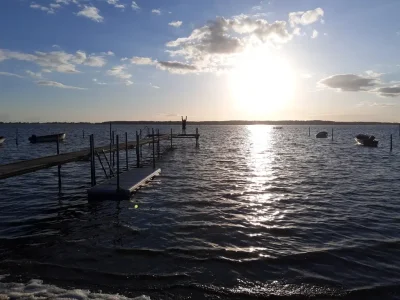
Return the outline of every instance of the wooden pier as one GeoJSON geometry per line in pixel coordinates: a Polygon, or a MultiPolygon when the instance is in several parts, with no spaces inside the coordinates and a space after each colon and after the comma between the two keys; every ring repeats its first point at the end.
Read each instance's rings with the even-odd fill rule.
{"type": "Polygon", "coordinates": [[[161,169],[145,168],[141,168],[137,169],[134,169],[123,173],[119,176],[119,180],[116,176],[102,183],[95,186],[88,190],[89,199],[100,199],[104,198],[109,199],[116,199],[114,198],[123,199],[129,199],[132,193],[133,193],[150,180],[154,177],[160,174],[161,169]]]}
{"type": "Polygon", "coordinates": [[[61,165],[78,161],[90,161],[91,184],[92,188],[87,191],[90,198],[100,197],[101,198],[128,198],[136,190],[146,183],[152,178],[160,173],[162,169],[156,168],[156,156],[160,159],[160,142],[170,140],[170,147],[173,148],[173,139],[190,138],[196,138],[196,147],[200,136],[196,127],[196,134],[173,134],[172,129],[170,134],[166,134],[154,133],[154,129],[145,139],[140,139],[138,132],[136,132],[136,141],[127,141],[128,134],[125,132],[125,142],[119,143],[119,135],[116,136],[116,142],[114,145],[114,132],[111,132],[111,125],[110,127],[110,144],[94,147],[94,136],[90,134],[90,148],[68,153],[59,154],[59,143],[57,140],[57,155],[49,156],[7,164],[0,166],[0,179],[4,179],[29,173],[55,166],[58,166],[58,180],[59,190],[61,193],[61,165]],[[152,144],[152,154],[153,168],[141,168],[140,160],[142,149],[142,145],[152,144]],[[102,183],[96,185],[96,157],[97,157],[107,179],[102,183]],[[132,149],[136,149],[136,168],[129,170],[128,153],[132,149]],[[125,173],[120,172],[120,150],[126,151],[126,164],[125,173]],[[117,171],[110,165],[114,163],[115,152],[116,153],[117,171]],[[107,169],[101,159],[99,153],[103,154],[108,167],[107,169]],[[110,158],[109,162],[105,153],[110,153],[110,158]],[[109,169],[109,175],[107,171],[109,169]]]}
{"type": "MultiPolygon", "coordinates": [[[[90,149],[89,148],[74,152],[64,153],[57,155],[43,157],[35,159],[21,161],[4,165],[0,165],[0,179],[4,179],[37,171],[43,169],[49,168],[55,166],[61,165],[72,162],[86,160],[90,157],[90,149]]],[[[112,145],[110,150],[110,145],[106,145],[93,148],[96,152],[105,152],[116,151],[117,145],[112,145]]],[[[154,141],[151,139],[143,139],[139,142],[139,146],[140,146],[152,143],[154,141]]],[[[127,143],[128,149],[134,149],[138,143],[136,141],[132,141],[127,143]]],[[[160,136],[160,140],[164,140],[169,139],[169,135],[165,136],[160,136]]],[[[120,143],[120,147],[121,149],[127,145],[124,143],[120,143]]]]}

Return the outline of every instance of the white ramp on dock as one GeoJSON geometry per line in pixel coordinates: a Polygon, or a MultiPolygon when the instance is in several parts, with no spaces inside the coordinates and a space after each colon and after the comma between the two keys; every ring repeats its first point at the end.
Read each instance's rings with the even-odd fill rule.
{"type": "Polygon", "coordinates": [[[136,169],[132,169],[119,175],[120,187],[118,191],[117,186],[117,176],[109,179],[102,183],[95,186],[88,190],[88,194],[89,198],[123,198],[128,199],[133,192],[148,182],[153,177],[160,174],[161,169],[145,168],[140,168],[136,169]]]}

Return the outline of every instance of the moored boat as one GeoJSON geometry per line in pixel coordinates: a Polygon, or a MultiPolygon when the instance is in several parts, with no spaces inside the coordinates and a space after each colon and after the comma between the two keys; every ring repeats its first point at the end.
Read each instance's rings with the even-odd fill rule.
{"type": "Polygon", "coordinates": [[[0,145],[5,141],[5,137],[1,136],[0,137],[0,145]]]}
{"type": "Polygon", "coordinates": [[[316,134],[316,138],[327,138],[328,136],[328,132],[324,131],[320,132],[316,134]]]}
{"type": "Polygon", "coordinates": [[[60,134],[55,134],[42,136],[32,135],[33,136],[29,137],[29,141],[32,143],[40,143],[53,142],[62,141],[65,139],[66,135],[65,133],[58,133],[60,134]]]}
{"type": "Polygon", "coordinates": [[[378,142],[379,141],[375,140],[375,137],[371,135],[362,134],[358,134],[355,138],[356,142],[361,145],[371,147],[376,147],[378,146],[378,142]]]}

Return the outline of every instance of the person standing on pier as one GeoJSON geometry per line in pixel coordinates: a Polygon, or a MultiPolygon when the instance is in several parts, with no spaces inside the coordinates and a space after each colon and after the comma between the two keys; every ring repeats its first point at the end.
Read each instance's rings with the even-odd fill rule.
{"type": "Polygon", "coordinates": [[[181,116],[182,120],[182,134],[186,134],[186,130],[187,116],[186,116],[184,120],[183,116],[181,116]]]}

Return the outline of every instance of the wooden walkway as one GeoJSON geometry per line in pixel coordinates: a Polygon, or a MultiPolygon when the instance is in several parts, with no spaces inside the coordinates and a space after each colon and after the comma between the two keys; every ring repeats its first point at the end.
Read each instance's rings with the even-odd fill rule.
{"type": "Polygon", "coordinates": [[[102,183],[95,186],[88,190],[88,195],[90,199],[100,199],[104,198],[111,199],[129,199],[132,193],[133,193],[142,186],[144,185],[155,176],[160,174],[161,169],[145,168],[140,168],[138,169],[134,169],[123,173],[119,175],[119,190],[117,184],[117,176],[109,179],[102,183]]]}
{"type": "MultiPolygon", "coordinates": [[[[72,162],[84,160],[88,159],[90,153],[90,149],[88,148],[83,150],[56,155],[43,157],[35,159],[28,160],[12,163],[4,165],[0,165],[0,179],[4,179],[37,171],[43,169],[49,168],[55,166],[61,165],[72,162]]],[[[99,152],[110,152],[110,145],[105,145],[103,146],[95,147],[95,151],[99,152]]],[[[153,138],[142,139],[139,143],[139,145],[144,145],[153,143],[153,138]]],[[[128,149],[134,149],[136,146],[136,141],[132,141],[127,143],[128,145],[128,149]]],[[[119,144],[120,151],[123,151],[127,145],[124,142],[119,144]]],[[[170,139],[169,135],[160,136],[160,141],[170,139]]],[[[116,151],[117,145],[113,145],[111,148],[111,151],[116,151]]],[[[155,143],[157,143],[157,139],[155,139],[155,143]]]]}
{"type": "MultiPolygon", "coordinates": [[[[88,159],[90,155],[90,149],[88,148],[78,151],[49,156],[2,165],[0,165],[0,179],[4,179],[33,172],[51,167],[88,159]]],[[[173,134],[172,139],[183,138],[196,138],[196,142],[200,135],[198,134],[173,134]]],[[[103,151],[107,153],[110,152],[110,144],[97,147],[95,147],[95,151],[99,153],[103,151]]],[[[139,146],[153,143],[153,136],[139,141],[139,146]]],[[[171,139],[171,134],[160,134],[158,139],[161,141],[171,139]]],[[[137,141],[131,141],[127,143],[128,150],[136,148],[137,141]]],[[[119,146],[120,151],[124,151],[126,146],[125,142],[121,142],[119,146]]],[[[111,151],[116,151],[118,145],[114,144],[111,148],[111,151]]],[[[157,143],[158,138],[155,134],[155,143],[157,143]]]]}

